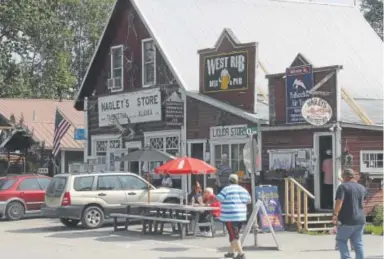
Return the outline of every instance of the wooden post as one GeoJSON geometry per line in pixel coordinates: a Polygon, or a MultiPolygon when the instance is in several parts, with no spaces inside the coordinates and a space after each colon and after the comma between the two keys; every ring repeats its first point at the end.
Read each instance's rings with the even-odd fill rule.
{"type": "Polygon", "coordinates": [[[297,200],[297,217],[296,221],[297,220],[296,224],[297,224],[298,231],[300,231],[302,227],[301,222],[301,189],[299,188],[297,188],[297,198],[296,196],[297,200]]]}
{"type": "Polygon", "coordinates": [[[285,200],[284,204],[285,216],[285,224],[288,224],[289,222],[289,185],[288,178],[286,178],[284,179],[285,183],[285,195],[284,200],[285,200]]]}
{"type": "Polygon", "coordinates": [[[290,181],[290,218],[291,216],[290,222],[291,224],[294,223],[294,211],[295,213],[294,209],[295,205],[294,203],[295,199],[295,194],[294,189],[295,191],[295,186],[293,181],[290,181]]]}
{"type": "Polygon", "coordinates": [[[308,196],[305,192],[304,194],[304,230],[307,231],[308,231],[308,196]]]}

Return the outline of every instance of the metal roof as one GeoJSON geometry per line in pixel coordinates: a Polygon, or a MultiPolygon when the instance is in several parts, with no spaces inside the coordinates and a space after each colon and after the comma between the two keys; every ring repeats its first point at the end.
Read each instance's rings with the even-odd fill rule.
{"type": "Polygon", "coordinates": [[[175,70],[187,91],[199,91],[199,57],[196,50],[213,47],[224,28],[230,28],[241,42],[259,42],[259,58],[261,63],[270,74],[284,72],[286,67],[290,64],[298,53],[302,53],[316,67],[335,65],[341,65],[345,68],[340,73],[340,83],[342,87],[346,87],[354,98],[382,99],[383,86],[382,77],[383,66],[382,61],[382,42],[356,7],[314,3],[259,0],[132,0],[138,11],[145,21],[158,44],[175,70]],[[364,85],[364,91],[361,90],[364,85]]]}
{"type": "Polygon", "coordinates": [[[55,117],[56,107],[60,110],[67,120],[72,124],[71,126],[61,141],[61,146],[63,150],[83,150],[83,142],[74,140],[74,132],[75,128],[84,128],[84,116],[83,112],[78,111],[73,108],[73,100],[64,100],[60,102],[56,100],[40,99],[0,99],[0,113],[5,117],[9,119],[12,113],[15,117],[17,123],[23,113],[24,123],[29,130],[33,130],[34,137],[40,141],[44,140],[46,149],[52,149],[53,143],[55,117]]]}

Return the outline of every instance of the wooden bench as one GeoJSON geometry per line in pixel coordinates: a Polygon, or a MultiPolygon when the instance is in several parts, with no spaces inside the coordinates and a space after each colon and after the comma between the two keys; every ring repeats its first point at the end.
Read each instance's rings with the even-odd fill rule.
{"type": "Polygon", "coordinates": [[[147,224],[148,226],[149,233],[153,233],[152,228],[152,224],[154,227],[154,231],[156,234],[157,230],[157,226],[159,221],[160,223],[160,229],[159,233],[161,234],[163,233],[164,225],[165,223],[176,224],[177,224],[181,239],[182,238],[183,239],[187,233],[187,228],[186,226],[191,223],[189,222],[191,221],[183,219],[167,218],[150,216],[142,215],[137,215],[117,213],[113,213],[108,216],[114,219],[114,231],[116,231],[120,230],[118,227],[118,218],[124,218],[126,219],[124,227],[124,230],[127,230],[129,225],[129,219],[137,219],[142,221],[143,227],[143,234],[147,233],[147,224]]]}

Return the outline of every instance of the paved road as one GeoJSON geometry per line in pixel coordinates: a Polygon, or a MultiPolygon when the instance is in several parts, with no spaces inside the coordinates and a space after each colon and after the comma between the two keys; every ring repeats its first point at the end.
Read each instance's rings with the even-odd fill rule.
{"type": "MultiPolygon", "coordinates": [[[[14,222],[0,221],[0,253],[2,258],[51,259],[66,259],[70,258],[95,259],[115,259],[128,258],[151,259],[219,259],[225,251],[227,243],[227,237],[189,239],[181,240],[176,237],[164,236],[150,238],[134,231],[113,233],[111,226],[92,231],[81,229],[70,230],[64,227],[56,220],[36,218],[14,222]]],[[[305,258],[318,259],[339,259],[338,254],[334,249],[334,236],[311,236],[292,233],[279,233],[278,237],[281,244],[281,251],[261,250],[247,252],[247,258],[259,258],[268,259],[272,258],[287,259],[305,258]]],[[[365,236],[367,247],[367,259],[378,259],[383,257],[382,237],[374,236],[365,236]]],[[[259,244],[265,247],[273,245],[273,240],[269,234],[263,234],[259,236],[259,244]]],[[[248,244],[252,243],[253,239],[249,237],[248,244]]]]}

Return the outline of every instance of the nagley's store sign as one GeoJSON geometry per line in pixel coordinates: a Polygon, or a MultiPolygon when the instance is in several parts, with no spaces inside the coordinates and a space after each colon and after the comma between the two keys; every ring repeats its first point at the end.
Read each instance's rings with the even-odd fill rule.
{"type": "Polygon", "coordinates": [[[242,139],[246,139],[248,135],[247,131],[249,126],[245,125],[231,125],[229,126],[222,126],[210,127],[210,140],[220,140],[227,139],[225,140],[242,139]]]}
{"type": "Polygon", "coordinates": [[[133,92],[107,96],[98,98],[98,105],[99,127],[114,125],[114,116],[118,119],[119,123],[123,125],[130,123],[138,123],[161,120],[161,94],[159,88],[133,92]]]}
{"type": "Polygon", "coordinates": [[[204,57],[204,92],[208,93],[213,92],[219,92],[235,90],[243,90],[248,89],[248,51],[235,51],[237,52],[224,53],[212,56],[204,57]]]}

